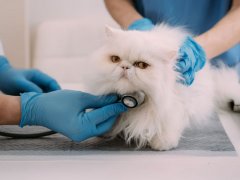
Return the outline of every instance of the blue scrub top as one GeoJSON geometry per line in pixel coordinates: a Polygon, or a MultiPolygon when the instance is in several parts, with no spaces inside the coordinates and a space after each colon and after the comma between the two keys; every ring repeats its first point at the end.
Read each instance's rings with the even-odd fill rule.
{"type": "MultiPolygon", "coordinates": [[[[183,26],[195,35],[197,35],[205,32],[211,28],[222,18],[226,15],[230,8],[232,4],[232,0],[134,0],[135,7],[140,14],[144,17],[151,19],[155,23],[165,22],[171,25],[176,26],[183,26]]],[[[223,61],[226,64],[231,67],[235,66],[239,63],[240,65],[240,43],[226,52],[215,58],[212,62],[215,65],[217,65],[219,61],[223,61]]]]}

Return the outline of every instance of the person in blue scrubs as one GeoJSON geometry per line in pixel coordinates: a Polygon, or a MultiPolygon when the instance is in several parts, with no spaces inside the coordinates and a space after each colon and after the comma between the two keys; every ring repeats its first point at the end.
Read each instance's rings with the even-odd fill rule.
{"type": "Polygon", "coordinates": [[[240,0],[198,0],[200,1],[192,0],[120,0],[105,0],[106,7],[114,19],[120,24],[122,28],[127,29],[145,30],[150,29],[155,25],[162,22],[165,22],[173,26],[183,26],[193,33],[195,42],[199,44],[204,50],[208,59],[210,59],[212,64],[217,66],[221,60],[229,67],[240,67],[240,12],[240,0]]]}

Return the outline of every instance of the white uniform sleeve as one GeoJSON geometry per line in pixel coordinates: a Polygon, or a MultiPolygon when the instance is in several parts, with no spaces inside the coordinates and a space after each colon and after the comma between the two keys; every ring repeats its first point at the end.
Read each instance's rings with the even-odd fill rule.
{"type": "Polygon", "coordinates": [[[1,40],[0,41],[0,56],[4,56],[4,51],[3,46],[1,40]]]}

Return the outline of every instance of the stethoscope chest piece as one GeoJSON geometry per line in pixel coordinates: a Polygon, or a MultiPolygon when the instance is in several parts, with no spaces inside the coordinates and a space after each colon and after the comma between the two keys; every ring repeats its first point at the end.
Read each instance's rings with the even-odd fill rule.
{"type": "Polygon", "coordinates": [[[137,92],[136,92],[129,94],[125,94],[121,96],[121,101],[126,107],[130,108],[134,108],[140,105],[144,102],[145,96],[145,94],[141,91],[137,92]]]}
{"type": "Polygon", "coordinates": [[[123,95],[121,99],[121,101],[125,106],[129,108],[133,108],[137,107],[138,103],[136,99],[132,96],[127,95],[123,95]]]}

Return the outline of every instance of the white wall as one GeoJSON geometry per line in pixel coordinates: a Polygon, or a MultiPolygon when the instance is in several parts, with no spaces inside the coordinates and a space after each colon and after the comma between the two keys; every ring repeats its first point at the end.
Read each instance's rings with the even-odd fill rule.
{"type": "MultiPolygon", "coordinates": [[[[34,50],[36,30],[39,25],[40,24],[45,21],[55,21],[75,19],[82,23],[86,27],[83,33],[87,33],[85,32],[88,27],[92,28],[97,27],[96,32],[100,29],[106,24],[109,24],[113,26],[117,26],[111,18],[106,10],[104,5],[103,0],[0,0],[0,39],[3,41],[6,54],[9,58],[12,64],[18,67],[28,67],[33,64],[32,61],[34,57],[34,50]]],[[[99,41],[85,41],[81,43],[89,44],[86,46],[90,47],[91,42],[93,49],[99,41]]],[[[84,49],[84,45],[81,54],[91,50],[91,48],[84,49]]],[[[91,37],[90,33],[94,33],[93,30],[86,35],[91,37]]]]}
{"type": "Polygon", "coordinates": [[[0,38],[3,43],[4,47],[4,50],[6,55],[14,66],[19,67],[26,67],[28,64],[28,29],[28,25],[26,17],[26,6],[25,0],[0,0],[0,38]]]}
{"type": "Polygon", "coordinates": [[[103,0],[29,0],[29,22],[31,30],[31,42],[32,52],[31,56],[32,62],[32,66],[41,70],[57,79],[60,82],[79,83],[79,73],[78,75],[79,68],[86,59],[83,56],[90,53],[101,44],[105,37],[104,31],[106,24],[112,26],[118,26],[112,19],[105,8],[103,0]]]}
{"type": "MultiPolygon", "coordinates": [[[[78,27],[78,34],[72,35],[76,37],[71,37],[75,42],[78,41],[79,48],[72,47],[71,52],[68,52],[69,56],[82,55],[86,54],[92,50],[100,44],[101,36],[104,29],[105,24],[111,24],[112,26],[116,26],[116,23],[112,19],[105,8],[103,0],[29,0],[29,6],[28,4],[29,12],[29,22],[31,30],[31,41],[32,53],[30,57],[34,60],[35,58],[36,31],[39,26],[44,22],[57,22],[60,28],[58,32],[56,29],[56,33],[60,33],[64,32],[63,29],[67,29],[67,26],[73,26],[79,24],[78,27]]],[[[45,26],[45,28],[52,28],[55,24],[48,27],[45,26]]],[[[33,63],[32,65],[37,64],[33,63]]],[[[40,48],[44,48],[44,46],[40,48]]],[[[38,51],[39,54],[39,48],[38,51]]]]}
{"type": "Polygon", "coordinates": [[[105,6],[104,5],[103,0],[27,0],[29,1],[28,5],[29,9],[29,21],[31,25],[36,25],[42,22],[43,21],[48,20],[65,19],[80,18],[85,19],[91,17],[95,17],[96,19],[94,20],[98,21],[104,18],[104,19],[109,18],[108,12],[105,10],[105,6]]]}

